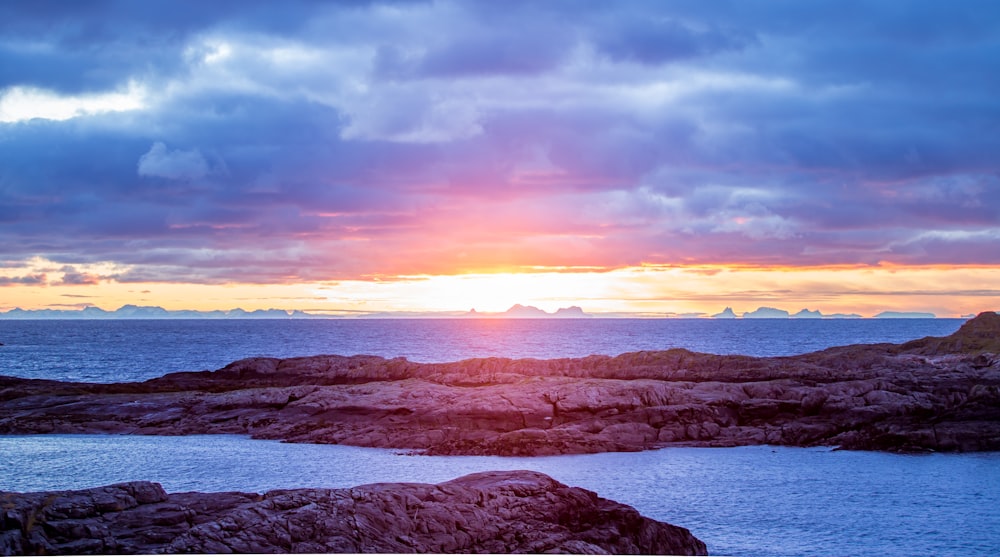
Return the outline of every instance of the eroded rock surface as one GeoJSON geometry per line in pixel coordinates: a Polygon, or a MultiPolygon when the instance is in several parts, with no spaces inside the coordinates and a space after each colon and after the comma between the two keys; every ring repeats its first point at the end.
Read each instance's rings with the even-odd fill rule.
{"type": "Polygon", "coordinates": [[[1000,449],[1000,316],[992,312],[979,315],[949,337],[921,339],[900,345],[881,344],[840,347],[793,357],[762,358],[700,354],[681,349],[551,360],[486,358],[431,365],[369,356],[319,356],[283,359],[255,358],[235,362],[217,371],[175,373],[145,382],[108,385],[0,378],[0,433],[121,433],[171,435],[206,433],[236,433],[292,441],[425,450],[438,454],[532,455],[642,450],[674,444],[729,446],[754,444],[829,445],[858,449],[968,451],[1000,449]]]}
{"type": "Polygon", "coordinates": [[[158,483],[135,482],[77,491],[30,493],[0,492],[2,527],[0,546],[3,554],[270,553],[326,553],[330,552],[427,553],[581,553],[705,555],[706,546],[686,529],[642,517],[634,508],[601,498],[588,490],[568,487],[538,472],[481,472],[440,484],[375,484],[343,489],[303,489],[271,491],[262,495],[247,493],[166,493],[158,483]]]}

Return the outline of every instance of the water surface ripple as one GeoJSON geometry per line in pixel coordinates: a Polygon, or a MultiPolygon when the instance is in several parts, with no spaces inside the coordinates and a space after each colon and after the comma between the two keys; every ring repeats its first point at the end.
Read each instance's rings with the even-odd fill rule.
{"type": "Polygon", "coordinates": [[[963,321],[959,319],[871,319],[849,320],[773,319],[739,320],[685,319],[383,319],[375,320],[122,320],[0,321],[0,375],[94,382],[140,381],[175,371],[215,370],[235,360],[253,356],[291,357],[324,354],[369,354],[389,358],[402,356],[416,362],[446,362],[478,357],[538,358],[582,357],[594,354],[612,355],[641,350],[661,350],[678,347],[700,352],[760,356],[785,356],[856,343],[903,342],[925,336],[944,336],[956,331],[963,321]]]}
{"type": "Polygon", "coordinates": [[[138,479],[158,481],[169,491],[264,491],[277,488],[342,487],[389,481],[441,482],[475,471],[528,469],[546,473],[564,483],[593,490],[602,496],[631,505],[647,516],[687,527],[706,543],[713,554],[752,556],[849,555],[995,555],[1000,548],[1000,453],[910,455],[761,446],[720,449],[672,448],[647,452],[524,458],[512,457],[435,457],[403,455],[391,450],[335,446],[289,444],[231,436],[158,437],[83,435],[43,435],[35,436],[0,436],[0,489],[14,491],[80,488],[138,479]]]}

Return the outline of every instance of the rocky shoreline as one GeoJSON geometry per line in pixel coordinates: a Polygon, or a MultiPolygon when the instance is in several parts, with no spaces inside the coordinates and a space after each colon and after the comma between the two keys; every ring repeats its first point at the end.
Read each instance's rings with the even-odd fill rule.
{"type": "Polygon", "coordinates": [[[432,454],[538,455],[643,450],[673,445],[728,446],[764,444],[898,451],[979,451],[1000,449],[1000,315],[988,311],[965,323],[954,335],[905,343],[838,347],[799,356],[763,358],[701,354],[681,349],[552,360],[486,358],[431,365],[371,356],[317,356],[285,359],[255,358],[238,361],[216,371],[174,373],[141,383],[89,384],[0,377],[0,434],[107,433],[166,435],[227,433],[294,442],[332,443],[425,451],[432,454]]]}
{"type": "Polygon", "coordinates": [[[76,491],[28,493],[0,492],[0,554],[139,554],[178,553],[580,553],[706,555],[706,546],[686,529],[642,517],[634,508],[601,498],[586,489],[568,487],[538,472],[481,472],[439,484],[375,484],[343,489],[300,489],[253,493],[166,493],[158,483],[134,482],[76,491]]]}

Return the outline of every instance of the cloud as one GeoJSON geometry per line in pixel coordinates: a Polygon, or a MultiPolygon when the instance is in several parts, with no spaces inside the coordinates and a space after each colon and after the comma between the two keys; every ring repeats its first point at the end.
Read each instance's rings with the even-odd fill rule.
{"type": "Polygon", "coordinates": [[[794,265],[860,264],[1000,264],[991,234],[1000,227],[999,110],[1000,19],[991,3],[915,1],[902,10],[874,1],[858,1],[850,14],[839,3],[566,3],[418,2],[407,3],[215,2],[196,11],[170,2],[75,3],[58,10],[25,2],[0,5],[0,259],[12,266],[39,256],[63,265],[119,263],[118,281],[258,282],[333,279],[547,265],[611,268],[632,264],[723,263],[794,265]]]}
{"type": "Polygon", "coordinates": [[[201,178],[207,175],[210,171],[209,164],[198,150],[177,150],[169,151],[163,142],[155,142],[149,150],[140,157],[138,163],[138,174],[142,176],[159,177],[175,180],[189,180],[201,178]]]}
{"type": "Polygon", "coordinates": [[[95,285],[99,283],[100,278],[91,274],[77,271],[77,269],[72,266],[65,266],[59,270],[64,274],[59,284],[64,285],[95,285]]]}
{"type": "Polygon", "coordinates": [[[143,108],[145,92],[132,82],[125,90],[86,95],[60,95],[51,91],[28,87],[10,87],[0,97],[0,123],[20,122],[37,118],[52,120],[65,120],[90,114],[123,111],[131,111],[143,108]]]}
{"type": "Polygon", "coordinates": [[[642,64],[653,65],[717,54],[729,51],[738,51],[757,43],[753,34],[711,26],[699,29],[676,20],[655,18],[639,15],[630,20],[598,30],[594,39],[598,51],[617,61],[634,61],[642,64]]]}
{"type": "Polygon", "coordinates": [[[724,210],[715,214],[718,224],[710,230],[714,232],[737,232],[753,240],[776,239],[787,239],[795,236],[795,226],[787,219],[776,215],[760,203],[755,202],[735,210],[724,210]]]}
{"type": "Polygon", "coordinates": [[[29,285],[42,285],[46,283],[47,278],[45,274],[35,274],[33,275],[29,275],[16,277],[4,276],[0,276],[0,286],[29,285]]]}
{"type": "Polygon", "coordinates": [[[308,2],[291,0],[280,6],[261,0],[240,1],[220,0],[209,5],[181,4],[159,0],[151,0],[140,6],[124,0],[89,1],[66,3],[41,0],[28,3],[3,3],[0,7],[0,34],[4,39],[0,44],[0,89],[8,86],[32,84],[44,89],[73,94],[114,88],[134,78],[153,81],[187,71],[185,56],[186,47],[202,33],[220,27],[232,30],[249,30],[280,35],[297,32],[318,12],[355,9],[364,2],[343,2],[331,8],[310,6],[308,2]]]}
{"type": "Polygon", "coordinates": [[[405,50],[389,45],[383,45],[378,49],[374,67],[377,75],[391,79],[438,78],[468,78],[473,77],[536,75],[557,68],[570,53],[573,43],[569,34],[527,22],[518,22],[510,26],[498,28],[480,23],[481,27],[433,48],[417,54],[409,54],[405,50]]]}

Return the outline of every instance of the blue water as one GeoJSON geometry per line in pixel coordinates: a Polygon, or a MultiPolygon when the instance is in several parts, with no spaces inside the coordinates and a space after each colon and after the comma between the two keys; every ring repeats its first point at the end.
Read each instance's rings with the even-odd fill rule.
{"type": "Polygon", "coordinates": [[[706,353],[775,356],[799,354],[834,346],[860,343],[901,342],[927,336],[946,336],[959,328],[961,319],[761,320],[654,319],[586,319],[566,320],[496,319],[397,319],[393,320],[128,320],[0,321],[0,375],[94,382],[111,382],[144,380],[175,371],[215,370],[237,359],[253,356],[289,357],[323,354],[370,354],[389,358],[401,356],[417,362],[447,362],[476,357],[547,358],[587,356],[593,354],[615,355],[637,350],[660,350],[679,347],[706,353]]]}
{"type": "MultiPolygon", "coordinates": [[[[286,444],[229,436],[154,437],[41,435],[0,437],[0,489],[21,491],[78,488],[136,479],[159,481],[170,491],[266,490],[285,487],[341,487],[381,481],[444,481],[476,470],[533,469],[630,505],[648,516],[690,528],[717,555],[989,555],[1000,553],[1000,453],[914,456],[875,453],[764,447],[724,449],[674,448],[648,452],[530,458],[404,456],[389,450],[286,444]]],[[[87,321],[0,321],[0,375],[103,382],[149,379],[171,371],[215,369],[237,359],[257,355],[284,357],[320,354],[372,354],[432,363],[487,356],[554,358],[683,347],[701,352],[766,356],[798,354],[837,345],[901,341],[953,333],[962,320],[588,320],[87,321]]]]}
{"type": "Polygon", "coordinates": [[[525,458],[507,457],[435,457],[403,455],[391,450],[257,441],[238,436],[148,437],[138,436],[44,435],[36,436],[0,436],[0,490],[73,489],[139,479],[158,481],[169,491],[253,491],[301,487],[344,487],[380,482],[442,482],[474,471],[530,469],[543,472],[566,484],[587,488],[602,496],[633,506],[646,516],[687,527],[707,545],[712,554],[754,556],[845,555],[911,556],[916,555],[995,555],[1000,549],[1000,453],[919,456],[761,446],[724,449],[672,448],[648,452],[525,458]]]}

